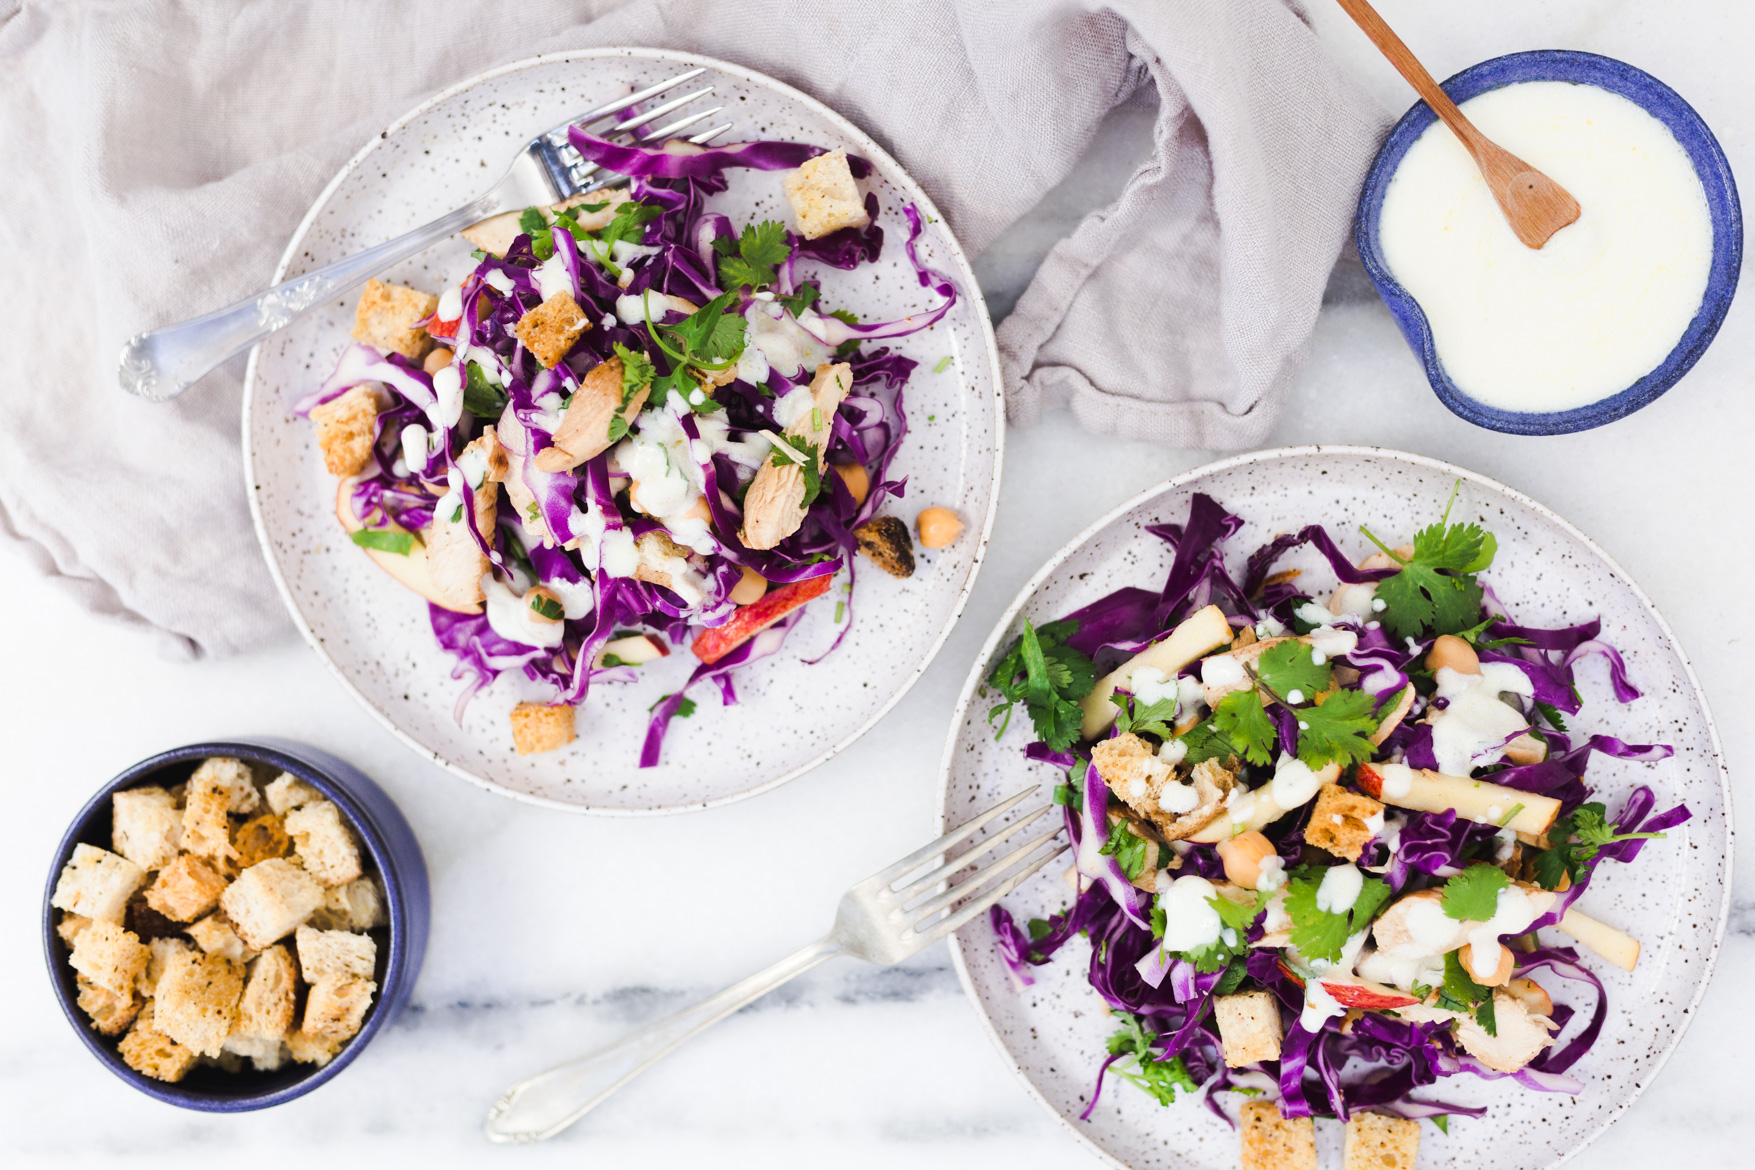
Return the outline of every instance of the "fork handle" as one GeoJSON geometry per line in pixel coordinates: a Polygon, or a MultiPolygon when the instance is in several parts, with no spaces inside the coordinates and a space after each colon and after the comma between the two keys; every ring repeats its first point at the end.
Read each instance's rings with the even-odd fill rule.
{"type": "Polygon", "coordinates": [[[832,957],[848,952],[827,936],[762,971],[693,1006],[628,1035],[606,1047],[513,1085],[493,1106],[484,1125],[485,1135],[494,1142],[515,1143],[538,1141],[555,1136],[685,1042],[750,1003],[832,957]]]}
{"type": "Polygon", "coordinates": [[[506,208],[494,191],[421,227],[322,268],[285,281],[243,301],[186,322],[136,335],[123,346],[118,377],[124,390],[152,401],[167,401],[227,359],[257,343],[332,296],[344,293],[389,267],[506,208]]]}

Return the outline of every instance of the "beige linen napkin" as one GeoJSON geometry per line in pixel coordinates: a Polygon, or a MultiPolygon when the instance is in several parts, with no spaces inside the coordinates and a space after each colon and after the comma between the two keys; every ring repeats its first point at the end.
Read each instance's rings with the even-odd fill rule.
{"type": "Polygon", "coordinates": [[[288,236],[325,181],[371,134],[433,91],[480,70],[537,52],[607,44],[657,45],[697,51],[759,68],[822,99],[874,134],[926,187],[966,246],[977,252],[1070,172],[1106,110],[1150,86],[1160,101],[1153,152],[1114,206],[1093,215],[1055,249],[999,333],[1013,423],[1032,426],[1045,408],[1066,405],[1086,428],[1187,446],[1248,447],[1265,437],[1308,335],[1380,125],[1372,106],[1324,58],[1298,10],[1282,0],[885,0],[581,0],[425,0],[421,3],[0,0],[0,251],[10,263],[10,318],[0,372],[0,530],[97,613],[163,631],[173,649],[224,654],[259,643],[287,628],[252,536],[238,452],[240,360],[168,405],[145,404],[117,390],[114,358],[127,335],[228,304],[266,284],[288,236]]]}

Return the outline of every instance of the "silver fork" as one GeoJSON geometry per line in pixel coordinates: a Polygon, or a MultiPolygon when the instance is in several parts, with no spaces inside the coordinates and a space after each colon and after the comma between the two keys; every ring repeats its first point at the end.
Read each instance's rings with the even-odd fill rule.
{"type": "Polygon", "coordinates": [[[989,907],[1070,847],[1063,842],[1048,852],[1040,852],[1061,831],[1059,826],[964,874],[974,860],[1056,808],[1051,804],[1033,809],[959,855],[935,864],[943,853],[963,843],[1036,791],[1033,786],[990,808],[962,826],[849,889],[842,898],[829,934],[768,968],[687,1009],[637,1031],[608,1046],[513,1085],[491,1109],[483,1129],[490,1140],[505,1143],[540,1141],[558,1134],[682,1044],[715,1023],[830,958],[844,954],[882,965],[893,965],[952,933],[989,907]]]}
{"type": "MultiPolygon", "coordinates": [[[[632,106],[682,85],[706,71],[697,67],[586,112],[533,139],[514,160],[504,177],[483,196],[421,227],[335,263],[284,282],[240,302],[189,321],[136,335],[122,347],[118,376],[123,389],[153,401],[168,401],[228,358],[256,344],[332,296],[348,291],[376,274],[467,227],[498,214],[554,203],[607,186],[616,178],[582,159],[566,138],[569,126],[599,124],[632,106]]],[[[722,109],[718,104],[686,115],[652,129],[650,124],[713,93],[713,86],[704,86],[621,120],[600,132],[626,140],[655,141],[671,138],[722,109]]],[[[729,122],[694,134],[688,141],[702,144],[731,128],[729,122]]]]}

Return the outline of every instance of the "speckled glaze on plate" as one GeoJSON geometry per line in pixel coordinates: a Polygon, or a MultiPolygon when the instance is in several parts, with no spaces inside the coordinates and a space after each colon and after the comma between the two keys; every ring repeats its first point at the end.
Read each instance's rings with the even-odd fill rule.
{"type": "MultiPolygon", "coordinates": [[[[623,815],[705,808],[763,792],[807,771],[850,744],[896,703],[932,660],[966,602],[984,554],[998,492],[1004,424],[998,360],[985,304],[964,255],[926,196],[887,153],[851,123],[808,96],[750,70],[694,55],[646,49],[600,49],[538,56],[484,73],[435,96],[374,138],[329,184],[294,235],[274,277],[277,282],[409,229],[471,199],[492,182],[527,140],[585,108],[693,66],[704,65],[734,127],[723,141],[769,137],[843,147],[870,160],[887,241],[881,261],[849,273],[809,263],[830,307],[848,307],[867,320],[898,318],[936,303],[906,262],[901,208],[911,200],[931,219],[919,244],[922,260],[956,280],[960,302],[936,327],[890,344],[920,363],[905,393],[911,429],[892,473],[908,478],[906,499],[890,509],[908,520],[934,502],[957,508],[967,528],[948,550],[921,553],[916,575],[903,582],[862,564],[854,600],[855,625],[835,655],[809,667],[835,638],[834,606],[812,606],[780,652],[736,675],[740,704],[721,708],[715,687],[701,687],[696,715],[673,723],[660,767],[637,768],[649,705],[685,682],[694,660],[685,647],[644,670],[637,684],[596,686],[577,718],[578,741],[558,752],[521,758],[514,753],[506,714],[531,683],[505,675],[472,702],[460,726],[451,712],[462,685],[432,637],[425,603],[398,585],[349,542],[333,516],[335,480],[326,473],[308,424],[289,415],[289,405],[326,377],[349,338],[355,296],[337,299],[262,344],[251,356],[246,378],[243,429],[247,484],[258,537],[294,621],[343,685],[402,741],[459,776],[516,798],[564,809],[623,815]]],[[[730,171],[731,189],[713,201],[735,221],[790,217],[777,173],[730,171]]],[[[457,237],[390,270],[384,278],[438,292],[472,268],[468,242],[457,237]]]]}
{"type": "MultiPolygon", "coordinates": [[[[1204,491],[1246,521],[1227,545],[1237,559],[1279,533],[1322,522],[1344,550],[1363,558],[1370,550],[1359,523],[1393,542],[1436,520],[1456,479],[1463,483],[1451,520],[1478,521],[1498,535],[1499,555],[1486,576],[1517,619],[1550,626],[1599,616],[1645,697],[1626,707],[1615,703],[1601,665],[1579,669],[1584,708],[1574,729],[1675,746],[1676,756],[1655,766],[1594,757],[1587,777],[1612,809],[1639,782],[1653,786],[1661,809],[1685,800],[1695,816],[1629,865],[1604,865],[1579,908],[1629,931],[1645,946],[1637,971],[1629,975],[1586,953],[1611,996],[1610,1013],[1596,1046],[1571,1070],[1587,1087],[1576,1099],[1458,1075],[1419,1095],[1490,1109],[1482,1120],[1455,1119],[1448,1137],[1423,1125],[1420,1167],[1504,1170],[1557,1166],[1584,1148],[1635,1100],[1671,1055],[1705,990],[1725,928],[1730,892],[1731,825],[1728,779],[1716,731],[1694,672],[1663,619],[1628,575],[1583,534],[1540,504],[1488,478],[1433,459],[1367,447],[1300,447],[1252,453],[1191,471],[1126,503],[1067,545],[1024,587],[989,639],[964,689],[942,767],[941,820],[947,827],[1028,782],[1056,783],[1056,769],[1023,759],[1028,728],[1018,718],[996,743],[979,688],[993,658],[1016,634],[1020,619],[1051,621],[1123,585],[1157,588],[1170,566],[1169,546],[1143,531],[1146,524],[1184,520],[1192,494],[1204,491]]],[[[980,918],[953,937],[953,962],[993,1041],[1042,1105],[1113,1165],[1139,1169],[1237,1166],[1238,1137],[1194,1096],[1163,1108],[1123,1082],[1109,1081],[1089,1122],[1080,1121],[1112,1024],[1086,979],[1089,947],[1077,941],[1036,973],[1036,984],[1020,991],[995,953],[992,929],[980,918]]],[[[1038,875],[1005,901],[1020,921],[1064,908],[1070,896],[1058,865],[1038,875]]],[[[1318,1121],[1318,1146],[1326,1165],[1339,1165],[1342,1125],[1318,1121]]],[[[1306,570],[1325,586],[1333,579],[1321,557],[1305,548],[1281,563],[1306,570]]],[[[1549,978],[1556,1000],[1588,1005],[1588,988],[1549,978]]]]}

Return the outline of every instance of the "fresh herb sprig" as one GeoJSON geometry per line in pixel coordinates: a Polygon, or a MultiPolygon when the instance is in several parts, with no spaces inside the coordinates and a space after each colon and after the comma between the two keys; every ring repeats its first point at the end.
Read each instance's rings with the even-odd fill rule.
{"type": "Polygon", "coordinates": [[[1108,1053],[1119,1058],[1108,1066],[1108,1072],[1125,1080],[1163,1105],[1173,1104],[1179,1091],[1194,1093],[1199,1087],[1180,1056],[1162,1059],[1154,1048],[1159,1034],[1145,1025],[1144,1019],[1134,1013],[1119,1012],[1114,1015],[1121,1027],[1107,1042],[1108,1053]]]}
{"type": "Polygon", "coordinates": [[[713,248],[721,255],[717,265],[721,286],[727,289],[767,287],[777,280],[776,269],[787,261],[792,253],[784,224],[774,221],[763,221],[759,223],[746,225],[740,237],[735,241],[728,237],[714,239],[713,248]]]}
{"type": "Polygon", "coordinates": [[[1359,530],[1403,568],[1377,585],[1376,597],[1385,603],[1379,619],[1394,639],[1465,632],[1480,624],[1483,591],[1475,576],[1490,566],[1496,553],[1496,538],[1476,524],[1448,525],[1448,517],[1461,485],[1459,480],[1439,522],[1415,533],[1412,556],[1404,558],[1363,526],[1359,530]]]}
{"type": "Polygon", "coordinates": [[[1551,848],[1536,854],[1532,864],[1534,876],[1543,889],[1556,890],[1569,879],[1573,883],[1579,882],[1589,873],[1601,848],[1619,841],[1643,839],[1664,839],[1663,832],[1620,832],[1607,820],[1605,803],[1590,802],[1582,805],[1569,815],[1557,818],[1547,833],[1551,848]]]}
{"type": "Polygon", "coordinates": [[[1285,907],[1291,919],[1290,942],[1304,959],[1332,962],[1339,959],[1349,937],[1366,928],[1391,893],[1390,887],[1380,878],[1366,876],[1353,905],[1345,912],[1334,912],[1318,907],[1318,893],[1328,868],[1319,866],[1304,866],[1294,871],[1287,879],[1285,907]]]}
{"type": "Polygon", "coordinates": [[[1005,734],[1014,705],[1022,701],[1039,738],[1054,751],[1066,751],[1081,738],[1083,712],[1078,702],[1089,694],[1096,680],[1095,664],[1088,657],[1065,643],[1077,632],[1080,624],[1072,619],[1048,623],[1037,629],[1026,620],[1022,631],[990,674],[987,683],[1003,697],[989,710],[989,725],[1002,718],[995,737],[1005,734]]]}

